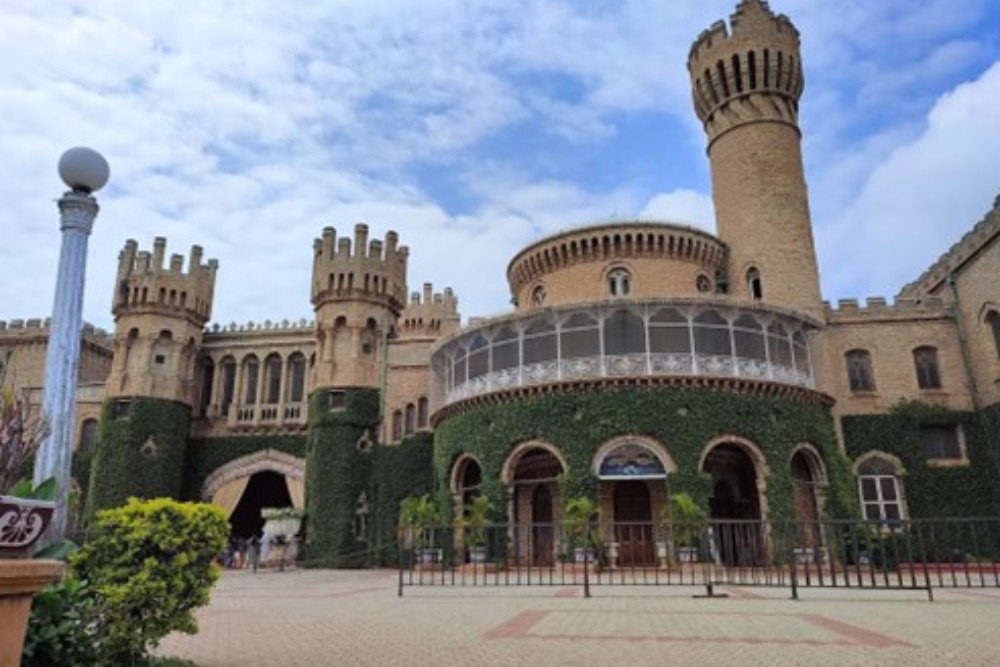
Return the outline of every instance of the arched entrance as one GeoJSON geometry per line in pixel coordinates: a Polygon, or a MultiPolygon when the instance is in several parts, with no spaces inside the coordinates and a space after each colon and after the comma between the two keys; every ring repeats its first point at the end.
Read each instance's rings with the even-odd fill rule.
{"type": "Polygon", "coordinates": [[[804,445],[797,448],[790,460],[790,472],[793,482],[793,511],[797,529],[797,542],[796,547],[813,554],[823,543],[821,527],[818,522],[821,518],[821,489],[826,483],[825,468],[818,454],[811,446],[804,445]]]}
{"type": "Polygon", "coordinates": [[[654,521],[666,503],[666,480],[668,472],[675,469],[674,463],[660,445],[650,439],[637,436],[623,436],[610,441],[600,448],[595,458],[594,468],[599,481],[599,499],[602,515],[612,517],[612,528],[605,527],[605,539],[618,543],[618,566],[651,565],[655,563],[655,540],[665,538],[654,536],[658,522],[654,521]]]}
{"type": "Polygon", "coordinates": [[[758,475],[755,461],[740,442],[722,442],[711,448],[703,460],[702,470],[712,476],[709,499],[709,513],[712,520],[718,558],[727,565],[751,565],[761,562],[765,553],[761,517],[761,501],[758,491],[758,475]]]}
{"type": "Polygon", "coordinates": [[[526,443],[513,451],[504,468],[504,481],[508,483],[511,494],[511,522],[513,526],[513,543],[515,560],[536,566],[549,567],[555,563],[557,540],[556,526],[561,515],[558,477],[565,469],[562,461],[553,447],[542,443],[526,443]]]}
{"type": "Polygon", "coordinates": [[[304,483],[305,461],[282,451],[267,449],[233,460],[218,468],[206,479],[202,489],[202,498],[223,508],[230,520],[233,537],[248,537],[260,531],[264,523],[260,516],[260,509],[267,507],[293,507],[304,510],[304,483]]]}
{"type": "Polygon", "coordinates": [[[251,475],[241,497],[229,517],[232,537],[248,539],[254,535],[261,536],[264,523],[260,513],[263,508],[279,508],[292,506],[292,501],[285,478],[282,474],[267,470],[251,475]]]}

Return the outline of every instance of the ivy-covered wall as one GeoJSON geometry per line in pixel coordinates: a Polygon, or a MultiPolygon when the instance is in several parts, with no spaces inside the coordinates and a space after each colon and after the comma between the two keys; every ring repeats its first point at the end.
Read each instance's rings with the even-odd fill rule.
{"type": "Polygon", "coordinates": [[[917,402],[899,404],[889,414],[844,416],[841,420],[847,453],[852,460],[866,453],[877,450],[898,457],[905,469],[902,480],[909,516],[916,518],[997,516],[1000,511],[1000,489],[995,481],[1000,478],[1000,404],[978,412],[961,412],[917,402]],[[964,435],[968,466],[941,467],[928,464],[920,436],[920,425],[959,425],[964,435]]]}
{"type": "Polygon", "coordinates": [[[370,500],[369,538],[372,549],[372,564],[390,565],[395,564],[398,553],[396,529],[400,502],[408,496],[419,496],[434,491],[433,448],[433,433],[424,432],[405,439],[397,446],[379,446],[373,451],[371,481],[368,496],[370,500]]]}
{"type": "Polygon", "coordinates": [[[586,495],[596,498],[598,480],[590,470],[598,448],[613,438],[625,435],[647,436],[661,443],[678,467],[667,479],[671,492],[687,492],[706,508],[711,478],[698,470],[698,461],[707,443],[720,435],[738,435],[755,443],[763,450],[771,474],[767,481],[767,502],[771,519],[793,519],[793,486],[788,464],[793,450],[799,443],[812,443],[822,454],[830,481],[826,512],[835,517],[855,516],[857,510],[849,464],[837,445],[833,422],[827,408],[775,398],[704,389],[629,388],[620,390],[541,396],[478,409],[451,418],[439,425],[435,435],[434,465],[438,483],[438,506],[451,508],[451,497],[446,487],[452,465],[463,452],[475,455],[483,466],[483,489],[496,507],[506,507],[506,496],[500,480],[502,464],[516,445],[527,440],[542,440],[558,448],[568,464],[563,481],[565,498],[586,495]]]}
{"type": "Polygon", "coordinates": [[[267,449],[278,450],[301,458],[305,457],[306,435],[250,435],[219,438],[191,439],[188,446],[183,489],[183,499],[201,501],[202,486],[209,475],[221,466],[233,460],[267,449]]]}
{"type": "Polygon", "coordinates": [[[306,449],[306,486],[307,532],[305,558],[311,565],[335,567],[362,567],[369,561],[369,545],[355,536],[355,509],[358,496],[368,488],[373,451],[378,432],[379,416],[379,390],[364,388],[350,388],[343,391],[343,407],[330,408],[330,389],[314,391],[309,400],[309,426],[306,449]],[[358,443],[366,436],[371,449],[358,448],[358,443]]]}
{"type": "Polygon", "coordinates": [[[142,498],[168,497],[177,498],[181,497],[184,475],[185,455],[190,422],[190,408],[182,404],[155,398],[138,397],[130,399],[126,409],[122,404],[122,399],[108,399],[103,405],[98,434],[98,443],[91,463],[90,486],[87,496],[87,513],[90,517],[98,510],[123,505],[130,496],[142,498]]]}

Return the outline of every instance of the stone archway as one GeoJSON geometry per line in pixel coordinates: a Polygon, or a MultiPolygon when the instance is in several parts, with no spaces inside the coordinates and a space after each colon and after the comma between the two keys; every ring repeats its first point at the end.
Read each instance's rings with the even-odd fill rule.
{"type": "Polygon", "coordinates": [[[508,515],[512,526],[512,536],[515,560],[536,566],[547,567],[553,566],[559,545],[559,536],[557,528],[561,519],[561,506],[562,500],[557,477],[567,469],[560,451],[548,443],[530,440],[515,447],[504,464],[501,476],[509,491],[508,515]]]}
{"type": "Polygon", "coordinates": [[[767,467],[761,449],[747,439],[730,436],[715,439],[705,448],[699,466],[701,471],[710,475],[709,513],[713,526],[719,559],[729,565],[751,565],[761,562],[767,554],[765,478],[767,467]]]}
{"type": "Polygon", "coordinates": [[[207,477],[202,487],[202,500],[221,506],[225,510],[234,529],[238,527],[244,532],[256,532],[263,521],[258,519],[261,507],[285,503],[304,510],[305,460],[278,450],[266,449],[231,461],[218,468],[207,477]]]}

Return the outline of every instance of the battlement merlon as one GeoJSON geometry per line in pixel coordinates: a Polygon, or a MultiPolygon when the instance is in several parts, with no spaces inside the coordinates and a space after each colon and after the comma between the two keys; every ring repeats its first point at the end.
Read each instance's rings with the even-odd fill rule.
{"type": "Polygon", "coordinates": [[[776,47],[784,46],[792,53],[798,53],[800,45],[800,33],[789,18],[783,14],[776,15],[770,8],[768,2],[761,0],[742,0],[731,15],[729,27],[723,20],[717,21],[701,33],[694,43],[689,53],[689,69],[694,71],[693,65],[703,64],[712,65],[718,58],[713,54],[723,46],[730,50],[735,46],[746,44],[760,44],[764,39],[776,47]]]}
{"type": "Polygon", "coordinates": [[[387,231],[384,240],[368,239],[369,230],[366,224],[360,223],[355,226],[353,239],[346,237],[338,238],[334,227],[324,227],[321,238],[314,240],[314,258],[312,282],[312,301],[314,305],[331,300],[339,301],[359,297],[387,301],[393,309],[398,311],[405,305],[407,292],[406,278],[409,248],[398,245],[398,234],[393,231],[387,231]]]}
{"type": "Polygon", "coordinates": [[[170,256],[168,266],[164,266],[166,251],[166,239],[158,236],[154,241],[152,252],[139,250],[138,243],[133,239],[127,240],[119,256],[119,263],[112,312],[116,317],[132,310],[147,310],[159,308],[183,311],[186,315],[202,325],[210,319],[218,261],[212,258],[203,264],[203,249],[197,245],[192,246],[186,269],[184,256],[176,253],[170,256]]]}
{"type": "Polygon", "coordinates": [[[884,297],[869,297],[864,306],[856,299],[840,299],[835,307],[828,301],[823,302],[824,317],[829,325],[852,323],[949,319],[953,316],[949,302],[939,297],[928,296],[920,299],[904,298],[897,297],[894,303],[890,305],[884,297]]]}
{"type": "MultiPolygon", "coordinates": [[[[48,338],[51,328],[51,318],[32,318],[27,320],[21,319],[14,319],[7,321],[0,320],[0,337],[12,337],[42,340],[48,338]]],[[[87,322],[83,322],[81,328],[81,339],[101,347],[110,348],[114,338],[112,334],[87,322]]]]}

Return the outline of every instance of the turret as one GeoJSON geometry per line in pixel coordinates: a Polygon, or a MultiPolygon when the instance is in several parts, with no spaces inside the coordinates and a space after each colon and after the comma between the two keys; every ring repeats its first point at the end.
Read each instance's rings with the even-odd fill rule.
{"type": "Polygon", "coordinates": [[[798,30],[785,15],[775,15],[764,0],[741,0],[728,26],[720,21],[701,34],[691,49],[688,62],[695,109],[707,135],[718,236],[730,246],[728,289],[733,297],[799,309],[814,315],[821,313],[821,296],[801,150],[801,135],[798,123],[798,106],[804,85],[798,30]]]}
{"type": "Polygon", "coordinates": [[[317,339],[317,356],[313,381],[313,388],[352,387],[377,387],[379,378],[379,362],[387,333],[395,324],[405,304],[407,292],[406,279],[408,248],[398,245],[398,235],[392,231],[387,232],[384,241],[368,239],[368,225],[356,224],[353,238],[337,238],[335,228],[325,227],[321,238],[314,241],[314,258],[311,296],[316,315],[317,339]]]}
{"type": "Polygon", "coordinates": [[[195,358],[202,339],[202,330],[210,317],[218,262],[213,259],[203,264],[201,247],[193,245],[185,269],[185,258],[178,254],[171,255],[165,266],[166,239],[159,237],[154,240],[152,252],[139,250],[136,240],[128,240],[120,254],[112,312],[115,317],[115,356],[107,387],[109,397],[140,396],[169,400],[192,406],[194,399],[195,358]]]}

